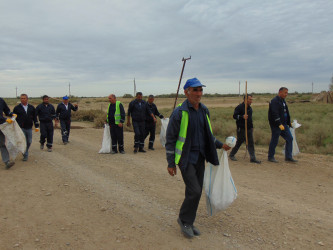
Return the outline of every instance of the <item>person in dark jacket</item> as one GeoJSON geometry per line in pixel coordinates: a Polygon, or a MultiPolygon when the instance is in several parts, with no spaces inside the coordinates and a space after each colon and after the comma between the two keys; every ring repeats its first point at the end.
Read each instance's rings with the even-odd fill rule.
{"type": "MultiPolygon", "coordinates": [[[[6,140],[5,136],[0,129],[0,147],[1,155],[2,159],[5,164],[6,168],[7,169],[11,168],[15,163],[11,161],[10,162],[10,158],[8,150],[5,144],[6,140]]],[[[12,116],[14,115],[10,110],[8,106],[5,101],[1,98],[0,99],[0,124],[2,124],[6,122],[8,123],[12,123],[13,122],[12,119],[4,117],[3,114],[3,113],[7,116],[12,116]]]]}
{"type": "Polygon", "coordinates": [[[21,128],[26,138],[27,146],[25,153],[23,155],[23,161],[27,161],[29,153],[28,152],[30,146],[32,142],[32,127],[34,124],[35,128],[35,131],[38,132],[39,130],[39,124],[37,120],[36,111],[34,106],[28,103],[28,98],[27,94],[22,94],[21,93],[20,98],[21,103],[14,108],[13,112],[18,115],[16,120],[19,125],[21,128]]]}
{"type": "Polygon", "coordinates": [[[38,117],[40,124],[40,149],[43,150],[44,148],[44,143],[47,141],[46,145],[48,149],[48,152],[52,152],[54,129],[53,121],[56,117],[55,109],[53,105],[49,103],[49,98],[46,94],[42,98],[43,102],[36,107],[36,114],[38,117]]]}
{"type": "Polygon", "coordinates": [[[78,106],[79,105],[75,104],[74,105],[69,102],[69,98],[68,96],[64,96],[63,98],[63,102],[59,104],[58,105],[56,111],[56,118],[57,116],[56,122],[60,121],[61,130],[62,140],[65,146],[69,141],[68,140],[69,138],[71,122],[71,110],[76,111],[78,110],[78,106]]]}
{"type": "MultiPolygon", "coordinates": [[[[147,113],[146,115],[145,128],[145,139],[147,138],[150,133],[149,142],[149,144],[148,149],[153,150],[154,150],[154,147],[153,147],[155,139],[156,123],[151,116],[147,113]]],[[[161,119],[162,119],[165,117],[161,114],[160,114],[155,104],[154,103],[154,97],[153,95],[149,95],[147,103],[148,107],[156,119],[156,115],[157,116],[161,119]]]]}
{"type": "Polygon", "coordinates": [[[185,198],[180,209],[178,220],[181,230],[186,237],[191,238],[200,234],[200,230],[193,225],[201,196],[203,185],[205,166],[205,160],[214,165],[219,165],[219,161],[216,148],[222,148],[226,150],[231,148],[217,140],[213,135],[209,118],[210,115],[207,107],[200,102],[204,85],[196,78],[188,79],[184,87],[184,92],[187,98],[183,103],[174,110],[170,118],[166,134],[166,142],[165,146],[168,165],[167,169],[169,174],[173,177],[177,172],[176,165],[179,166],[185,185],[185,198]]]}
{"type": "Polygon", "coordinates": [[[137,92],[136,97],[136,99],[131,102],[130,103],[128,109],[128,115],[127,126],[131,126],[130,117],[132,117],[132,121],[135,135],[134,138],[134,153],[141,152],[145,153],[144,147],[145,131],[145,124],[146,114],[150,115],[156,123],[156,119],[148,107],[147,103],[143,100],[142,99],[142,92],[137,92]]]}
{"type": "Polygon", "coordinates": [[[269,104],[268,118],[271,129],[272,135],[269,147],[268,157],[268,161],[276,163],[279,162],[274,158],[275,153],[275,149],[278,143],[280,135],[284,138],[286,142],[285,155],[285,161],[290,162],[297,162],[297,160],[293,159],[292,154],[292,150],[293,138],[290,131],[289,127],[292,127],[291,122],[290,116],[287,104],[286,104],[285,100],[288,94],[288,89],[285,87],[281,87],[277,96],[273,98],[269,104]]]}
{"type": "Polygon", "coordinates": [[[124,121],[125,123],[125,113],[123,105],[121,102],[116,100],[116,96],[114,94],[110,94],[108,98],[110,103],[108,108],[107,117],[107,121],[110,127],[110,131],[112,143],[112,149],[111,154],[115,154],[119,151],[117,151],[117,145],[119,150],[120,154],[125,154],[124,147],[123,126],[124,121]]]}
{"type": "Polygon", "coordinates": [[[234,112],[233,117],[236,121],[237,131],[237,141],[235,146],[232,150],[229,156],[230,160],[237,161],[235,155],[238,151],[243,142],[246,141],[245,132],[245,120],[247,120],[247,124],[248,146],[248,150],[250,157],[250,162],[259,164],[262,162],[258,160],[257,161],[255,154],[253,135],[253,129],[252,112],[252,108],[251,106],[253,98],[251,94],[247,95],[247,115],[245,115],[245,95],[244,98],[244,102],[240,104],[235,108],[234,112]]]}

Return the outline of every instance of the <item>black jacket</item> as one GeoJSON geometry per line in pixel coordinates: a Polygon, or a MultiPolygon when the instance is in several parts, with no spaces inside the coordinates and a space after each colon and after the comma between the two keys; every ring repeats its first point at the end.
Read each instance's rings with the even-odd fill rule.
{"type": "Polygon", "coordinates": [[[39,124],[37,120],[36,111],[35,107],[32,105],[28,104],[28,106],[27,113],[22,105],[23,104],[20,104],[14,107],[13,113],[17,114],[17,116],[16,120],[20,127],[26,129],[31,129],[34,123],[36,129],[39,127],[39,124]]]}
{"type": "Polygon", "coordinates": [[[56,115],[55,110],[53,105],[51,104],[46,105],[42,103],[43,104],[39,104],[36,108],[36,115],[38,116],[39,120],[41,123],[52,122],[56,117],[56,115]]]}
{"type": "Polygon", "coordinates": [[[150,115],[151,113],[150,109],[148,108],[147,101],[146,103],[143,99],[141,102],[141,106],[140,103],[136,100],[138,99],[136,99],[131,102],[130,103],[128,109],[128,115],[132,117],[132,121],[139,122],[144,122],[146,117],[146,115],[150,115]]]}
{"type": "Polygon", "coordinates": [[[76,111],[78,110],[78,107],[76,107],[70,103],[68,103],[68,109],[66,109],[66,107],[64,103],[59,103],[56,110],[56,117],[61,120],[70,120],[71,118],[71,110],[76,111]]]}
{"type": "Polygon", "coordinates": [[[271,127],[277,127],[282,124],[282,125],[285,124],[291,127],[290,117],[288,107],[285,101],[286,100],[284,100],[278,96],[277,96],[273,98],[269,104],[269,108],[268,115],[269,122],[271,127]],[[284,113],[284,109],[286,109],[287,115],[287,119],[285,118],[284,113]],[[284,105],[285,103],[285,107],[284,105]]]}
{"type": "Polygon", "coordinates": [[[5,123],[7,118],[3,117],[3,113],[5,113],[6,116],[11,116],[13,114],[10,110],[8,106],[5,101],[1,98],[0,99],[0,124],[4,123],[4,121],[5,123]]]}
{"type": "MultiPolygon", "coordinates": [[[[165,117],[161,114],[160,114],[158,110],[156,105],[154,103],[150,104],[147,101],[147,105],[151,112],[155,117],[157,116],[161,119],[162,119],[165,117]]],[[[146,122],[149,123],[154,123],[154,121],[150,114],[146,113],[146,122]]]]}
{"type": "MultiPolygon", "coordinates": [[[[245,120],[243,117],[245,114],[245,103],[243,102],[236,107],[234,111],[233,117],[236,121],[237,128],[245,128],[245,120]]],[[[248,105],[247,108],[247,113],[248,117],[247,122],[247,128],[249,129],[253,128],[252,113],[252,109],[250,105],[248,105]]]]}
{"type": "MultiPolygon", "coordinates": [[[[173,112],[170,118],[166,133],[166,144],[165,144],[168,167],[175,167],[175,149],[177,140],[179,135],[182,116],[182,110],[189,112],[189,122],[188,126],[186,139],[182,149],[182,153],[178,166],[184,170],[188,164],[191,146],[191,135],[187,134],[190,130],[191,122],[191,118],[188,105],[188,100],[185,100],[182,105],[176,108],[173,112]]],[[[206,135],[208,138],[206,145],[205,152],[206,161],[207,161],[214,165],[219,165],[219,161],[217,153],[216,148],[222,148],[223,143],[217,140],[213,135],[210,130],[207,118],[205,114],[205,121],[206,135]]],[[[205,113],[209,115],[209,111],[205,105],[201,104],[201,106],[205,113]]]]}
{"type": "MultiPolygon", "coordinates": [[[[108,111],[107,119],[109,124],[112,125],[116,124],[115,123],[115,116],[114,116],[116,109],[116,104],[114,104],[110,103],[108,111]]],[[[120,123],[124,123],[125,121],[125,113],[124,108],[122,104],[122,103],[119,104],[120,114],[121,116],[120,123]]]]}

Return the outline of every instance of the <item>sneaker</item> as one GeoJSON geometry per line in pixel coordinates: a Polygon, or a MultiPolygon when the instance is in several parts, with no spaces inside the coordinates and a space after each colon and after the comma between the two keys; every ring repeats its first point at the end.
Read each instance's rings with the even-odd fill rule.
{"type": "Polygon", "coordinates": [[[26,155],[27,156],[23,156],[23,161],[28,161],[28,156],[26,155]]]}
{"type": "Polygon", "coordinates": [[[236,156],[229,156],[230,160],[234,161],[238,161],[237,160],[235,157],[236,156]]]}
{"type": "Polygon", "coordinates": [[[43,150],[44,148],[44,144],[40,144],[40,149],[43,150]]]}
{"type": "Polygon", "coordinates": [[[67,142],[63,142],[64,145],[67,145],[69,143],[67,142]]]}
{"type": "Polygon", "coordinates": [[[155,150],[154,147],[149,147],[149,150],[155,150]]]}
{"type": "Polygon", "coordinates": [[[47,150],[48,152],[52,152],[52,148],[48,148],[47,150]]]}
{"type": "Polygon", "coordinates": [[[201,233],[199,229],[193,225],[192,224],[192,228],[194,235],[194,236],[198,236],[202,234],[201,233]]]}
{"type": "Polygon", "coordinates": [[[180,228],[185,237],[189,238],[193,238],[194,237],[194,233],[191,225],[183,224],[183,223],[180,219],[179,217],[177,220],[177,221],[180,226],[180,228]]]}
{"type": "Polygon", "coordinates": [[[261,161],[260,161],[256,159],[251,159],[250,162],[252,163],[261,164],[261,161]]]}
{"type": "Polygon", "coordinates": [[[268,161],[275,163],[279,163],[278,162],[275,158],[268,158],[268,161]]]}
{"type": "Polygon", "coordinates": [[[12,162],[8,161],[4,164],[6,165],[6,169],[10,169],[15,163],[16,162],[12,162]]]}
{"type": "Polygon", "coordinates": [[[135,155],[138,151],[138,148],[135,148],[134,151],[135,155]]]}
{"type": "Polygon", "coordinates": [[[112,150],[110,153],[111,154],[117,154],[117,151],[112,150]]]}
{"type": "Polygon", "coordinates": [[[140,151],[138,152],[146,153],[146,151],[142,148],[138,150],[140,151]]]}
{"type": "Polygon", "coordinates": [[[123,150],[118,151],[121,153],[119,154],[125,154],[125,151],[123,150]]]}
{"type": "Polygon", "coordinates": [[[298,161],[292,158],[286,158],[285,160],[286,162],[290,162],[294,163],[298,162],[298,161]]]}

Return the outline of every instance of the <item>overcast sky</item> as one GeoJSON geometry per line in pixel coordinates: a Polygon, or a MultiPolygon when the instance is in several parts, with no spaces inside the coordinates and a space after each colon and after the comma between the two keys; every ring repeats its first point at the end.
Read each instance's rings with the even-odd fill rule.
{"type": "Polygon", "coordinates": [[[138,91],[142,91],[144,95],[153,94],[176,93],[182,66],[182,57],[193,57],[186,64],[182,84],[189,78],[196,77],[207,86],[205,93],[237,93],[240,80],[242,93],[247,79],[249,92],[275,92],[283,85],[288,87],[290,92],[311,92],[313,82],[315,92],[328,89],[333,70],[333,1],[329,0],[237,0],[233,1],[213,0],[118,0],[0,0],[0,97],[14,97],[16,86],[19,94],[24,92],[31,96],[39,96],[46,94],[53,96],[60,96],[68,94],[68,84],[71,83],[71,94],[78,96],[105,96],[112,92],[119,96],[127,93],[133,94],[133,81],[135,77],[138,91]]]}

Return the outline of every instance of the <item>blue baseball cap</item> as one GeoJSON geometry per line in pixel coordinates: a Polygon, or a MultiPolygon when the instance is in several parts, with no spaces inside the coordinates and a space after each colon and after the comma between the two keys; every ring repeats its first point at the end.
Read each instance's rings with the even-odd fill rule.
{"type": "Polygon", "coordinates": [[[69,98],[67,95],[63,97],[63,100],[68,100],[69,98]]]}
{"type": "Polygon", "coordinates": [[[201,83],[197,78],[191,78],[193,79],[188,79],[185,84],[184,86],[184,90],[190,87],[207,87],[201,83]]]}

